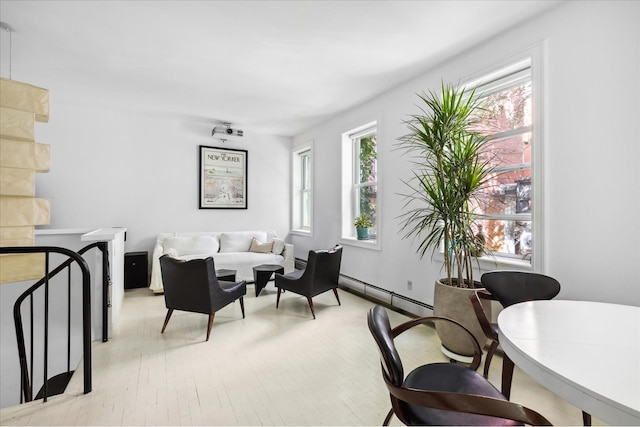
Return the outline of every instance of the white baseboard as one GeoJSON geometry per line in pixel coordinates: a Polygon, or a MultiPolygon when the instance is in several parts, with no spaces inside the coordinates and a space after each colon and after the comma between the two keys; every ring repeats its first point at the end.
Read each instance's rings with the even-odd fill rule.
{"type": "Polygon", "coordinates": [[[339,283],[340,287],[351,292],[359,295],[374,302],[380,303],[388,307],[412,316],[420,317],[433,315],[433,307],[427,304],[410,298],[405,296],[359,280],[352,277],[341,274],[339,283]]]}

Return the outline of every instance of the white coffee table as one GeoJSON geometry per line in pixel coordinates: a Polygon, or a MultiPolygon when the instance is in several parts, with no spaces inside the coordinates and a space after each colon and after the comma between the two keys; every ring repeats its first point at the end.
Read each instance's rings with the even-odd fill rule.
{"type": "Polygon", "coordinates": [[[611,425],[640,425],[640,307],[594,302],[552,300],[520,303],[504,309],[498,316],[500,346],[519,368],[547,388],[589,414],[611,425]]]}

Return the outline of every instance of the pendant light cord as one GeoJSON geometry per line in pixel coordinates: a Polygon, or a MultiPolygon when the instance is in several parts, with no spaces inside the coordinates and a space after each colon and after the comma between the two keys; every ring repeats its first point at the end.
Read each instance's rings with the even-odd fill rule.
{"type": "Polygon", "coordinates": [[[11,30],[7,28],[7,30],[9,33],[9,79],[12,80],[12,32],[11,30]]]}
{"type": "Polygon", "coordinates": [[[9,78],[11,81],[12,77],[12,34],[15,30],[9,24],[4,22],[0,22],[0,28],[3,29],[9,33],[9,78]]]}

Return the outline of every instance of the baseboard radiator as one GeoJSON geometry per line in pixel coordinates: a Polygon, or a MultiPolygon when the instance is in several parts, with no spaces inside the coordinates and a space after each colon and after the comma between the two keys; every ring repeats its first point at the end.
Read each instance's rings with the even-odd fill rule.
{"type": "Polygon", "coordinates": [[[375,303],[379,303],[391,309],[412,317],[429,316],[433,315],[433,306],[397,293],[343,274],[341,274],[339,284],[341,289],[351,292],[375,303]]]}
{"type": "MultiPolygon", "coordinates": [[[[412,317],[429,316],[433,315],[433,306],[397,293],[341,273],[339,283],[340,289],[350,292],[370,301],[381,305],[412,317]]],[[[304,269],[307,261],[296,258],[295,265],[295,269],[304,269]]]]}

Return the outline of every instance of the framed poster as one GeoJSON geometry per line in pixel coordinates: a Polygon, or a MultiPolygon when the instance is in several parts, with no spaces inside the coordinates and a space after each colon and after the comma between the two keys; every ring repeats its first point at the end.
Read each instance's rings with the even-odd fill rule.
{"type": "Polygon", "coordinates": [[[247,150],[241,150],[204,146],[200,146],[199,185],[199,209],[247,209],[247,150]]]}

